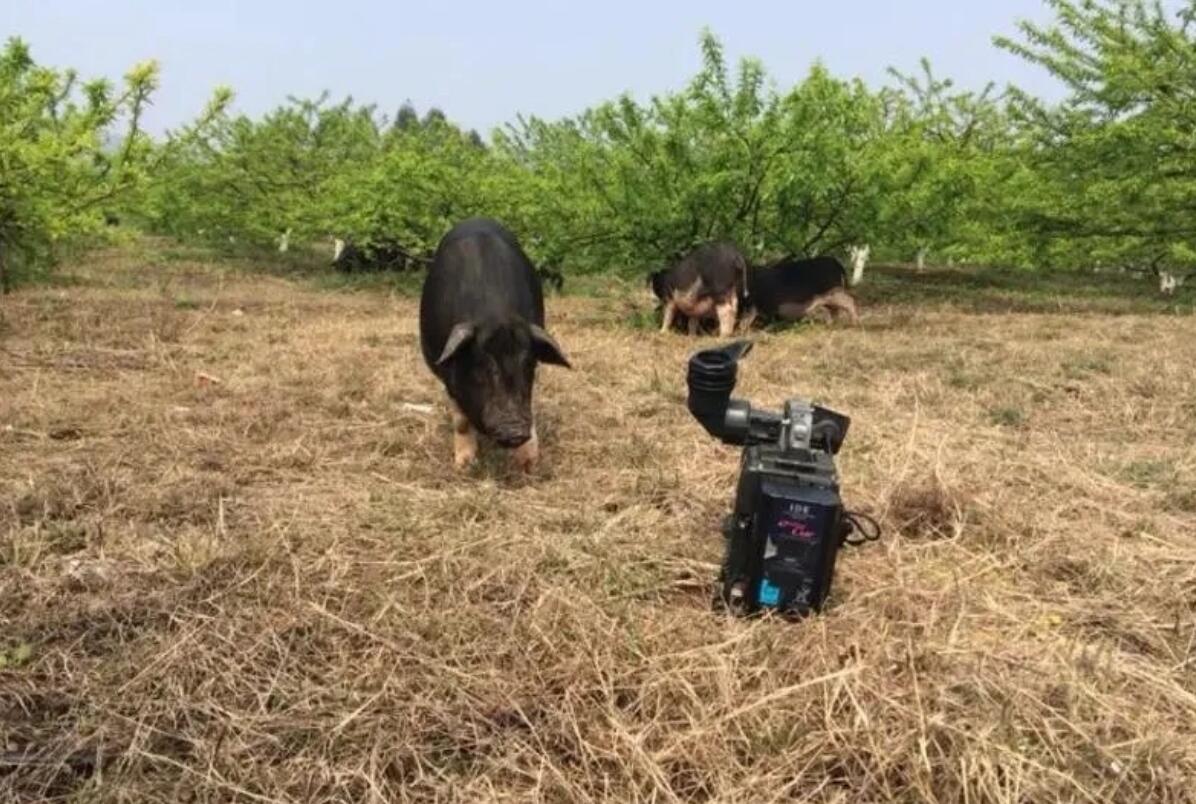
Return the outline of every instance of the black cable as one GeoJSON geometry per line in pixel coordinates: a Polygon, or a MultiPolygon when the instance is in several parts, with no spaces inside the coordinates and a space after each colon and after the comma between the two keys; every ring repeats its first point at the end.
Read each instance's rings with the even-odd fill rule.
{"type": "Polygon", "coordinates": [[[846,511],[844,515],[845,531],[843,542],[853,547],[876,541],[880,538],[882,530],[876,519],[866,513],[855,511],[846,511]],[[853,539],[853,534],[857,534],[853,539]]]}

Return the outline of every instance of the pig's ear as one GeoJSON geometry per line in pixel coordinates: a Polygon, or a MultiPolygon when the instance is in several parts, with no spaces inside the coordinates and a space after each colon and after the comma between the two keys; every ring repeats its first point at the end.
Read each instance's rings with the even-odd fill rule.
{"type": "Polygon", "coordinates": [[[475,325],[468,323],[459,323],[451,331],[440,356],[436,362],[437,365],[442,365],[449,361],[475,333],[475,325]]]}
{"type": "Polygon", "coordinates": [[[557,365],[571,369],[572,367],[559,345],[543,328],[533,324],[531,330],[535,357],[539,362],[557,365]]]}

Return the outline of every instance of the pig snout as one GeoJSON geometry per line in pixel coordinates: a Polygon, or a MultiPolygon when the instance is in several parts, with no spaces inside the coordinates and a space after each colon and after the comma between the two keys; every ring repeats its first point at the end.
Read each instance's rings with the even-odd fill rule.
{"type": "Polygon", "coordinates": [[[531,439],[532,427],[530,417],[519,417],[500,420],[487,428],[494,441],[500,446],[507,449],[514,449],[521,446],[531,439]]]}
{"type": "Polygon", "coordinates": [[[496,442],[502,447],[506,449],[515,449],[523,445],[529,441],[531,437],[530,431],[526,433],[504,434],[496,435],[496,442]]]}

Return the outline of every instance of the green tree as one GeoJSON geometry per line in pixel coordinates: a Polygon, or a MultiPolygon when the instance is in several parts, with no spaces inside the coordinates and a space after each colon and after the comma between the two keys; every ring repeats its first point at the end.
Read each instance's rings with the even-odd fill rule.
{"type": "Polygon", "coordinates": [[[0,289],[6,290],[26,275],[50,267],[61,247],[103,230],[105,208],[120,203],[124,195],[143,177],[150,144],[139,128],[142,113],[158,84],[158,67],[151,61],[136,66],[126,75],[123,89],[117,92],[106,80],[81,81],[73,70],[59,71],[36,65],[25,42],[13,38],[0,51],[0,289]],[[114,149],[114,126],[121,118],[126,122],[114,149]]]}
{"type": "MultiPolygon", "coordinates": [[[[450,123],[442,112],[432,108],[421,121],[412,105],[404,103],[390,126],[376,116],[373,106],[356,106],[350,98],[333,105],[326,94],[313,101],[290,98],[287,103],[260,118],[220,116],[200,137],[172,150],[143,205],[151,228],[183,239],[196,239],[228,249],[231,237],[239,248],[270,248],[288,230],[296,242],[342,237],[365,247],[384,242],[397,243],[414,255],[428,255],[456,217],[488,211],[484,198],[504,199],[501,191],[486,195],[498,173],[510,166],[492,161],[479,137],[450,123]]],[[[503,188],[520,185],[503,181],[503,188]]]]}
{"type": "Polygon", "coordinates": [[[304,240],[332,233],[330,192],[337,192],[343,173],[363,163],[372,164],[381,148],[383,135],[372,106],[355,106],[350,98],[332,105],[325,94],[314,101],[293,98],[257,121],[244,116],[217,116],[201,135],[182,143],[167,143],[168,154],[145,201],[145,212],[153,229],[182,238],[196,238],[222,244],[231,236],[250,246],[267,247],[287,229],[304,240]]]}
{"type": "Polygon", "coordinates": [[[394,128],[403,131],[407,131],[420,127],[420,122],[418,113],[414,107],[410,102],[406,102],[399,108],[394,121],[394,128]]]}
{"type": "Polygon", "coordinates": [[[1196,256],[1196,39],[1193,35],[1196,1],[1188,0],[1172,15],[1161,4],[1135,0],[1046,0],[1056,17],[1051,25],[1020,23],[1021,39],[997,38],[997,45],[1045,68],[1069,89],[1069,97],[1059,106],[1049,106],[1024,93],[1017,93],[1017,110],[1033,138],[1024,155],[1042,177],[1042,184],[1019,200],[1018,219],[1043,242],[1042,252],[1057,262],[1076,265],[1091,261],[1143,264],[1161,261],[1191,264],[1196,256]]]}
{"type": "Polygon", "coordinates": [[[645,105],[626,97],[598,105],[576,118],[555,123],[522,119],[494,137],[496,148],[539,180],[534,184],[552,212],[538,229],[549,253],[566,256],[585,271],[621,266],[632,271],[676,257],[702,240],[733,239],[753,254],[813,254],[843,247],[860,231],[871,227],[879,195],[871,162],[877,137],[882,134],[880,104],[862,83],[836,80],[820,65],[785,95],[772,88],[759,61],[744,59],[732,77],[718,40],[708,33],[702,37],[703,67],[683,92],[654,97],[645,105]]]}
{"type": "Polygon", "coordinates": [[[351,161],[330,177],[322,192],[324,220],[329,230],[363,245],[385,241],[396,242],[414,255],[429,255],[445,231],[460,218],[486,212],[482,188],[489,173],[485,151],[476,148],[467,134],[441,118],[433,117],[417,129],[391,129],[386,137],[384,146],[370,158],[351,161]]]}
{"type": "Polygon", "coordinates": [[[1012,131],[991,84],[979,93],[955,91],[952,80],[936,78],[928,60],[922,60],[920,77],[889,70],[897,85],[883,92],[886,122],[883,146],[876,151],[877,185],[883,188],[877,223],[880,238],[889,254],[903,258],[915,257],[920,267],[927,252],[943,250],[953,256],[982,253],[987,257],[993,244],[987,236],[987,224],[1000,213],[984,207],[986,203],[1000,203],[1012,131]]]}
{"type": "MultiPolygon", "coordinates": [[[[640,101],[624,96],[558,121],[519,118],[484,142],[475,132],[461,129],[434,107],[421,116],[406,102],[389,126],[369,106],[294,99],[261,118],[217,116],[198,136],[172,138],[159,147],[154,180],[139,199],[150,227],[176,236],[265,247],[286,230],[298,241],[340,236],[365,244],[396,241],[411,253],[428,255],[449,225],[470,214],[497,217],[516,231],[534,259],[574,271],[639,271],[675,258],[703,240],[730,238],[754,258],[841,252],[849,243],[870,242],[883,256],[908,258],[926,249],[971,262],[1073,263],[1097,241],[1140,250],[1142,235],[1088,233],[1098,191],[1082,163],[1099,155],[1087,142],[1128,120],[1126,114],[1096,115],[1092,104],[1050,109],[1014,90],[1011,103],[991,91],[961,92],[933,74],[926,62],[915,78],[893,71],[894,84],[879,91],[834,76],[818,63],[796,84],[780,90],[753,58],[728,67],[719,40],[707,32],[701,39],[702,67],[683,90],[640,101]],[[1071,126],[1076,138],[1061,137],[1061,125],[1071,126]]],[[[1115,208],[1125,184],[1103,200],[1115,208]]],[[[1171,254],[1180,254],[1184,243],[1170,242],[1171,254]]]]}

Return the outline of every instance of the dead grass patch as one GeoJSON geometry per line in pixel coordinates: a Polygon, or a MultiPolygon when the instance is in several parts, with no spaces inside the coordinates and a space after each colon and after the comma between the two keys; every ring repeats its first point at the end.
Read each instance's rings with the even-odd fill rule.
{"type": "Polygon", "coordinates": [[[894,525],[898,533],[906,538],[935,540],[954,538],[963,532],[966,522],[964,510],[965,503],[962,494],[946,487],[938,477],[929,477],[919,482],[896,489],[889,502],[888,518],[894,525]]]}
{"type": "Polygon", "coordinates": [[[474,474],[455,475],[440,392],[419,358],[413,300],[381,291],[341,292],[151,254],[102,254],[70,289],[27,290],[4,299],[0,355],[0,654],[22,658],[0,667],[0,798],[17,800],[160,801],[1191,801],[1196,768],[1196,512],[1185,490],[1196,475],[1192,317],[1079,309],[993,313],[997,298],[919,305],[875,298],[859,328],[808,327],[762,334],[741,375],[740,393],[765,406],[806,393],[854,417],[840,466],[850,503],[882,519],[882,542],[843,554],[829,611],[800,625],[726,620],[710,611],[711,593],[739,455],[707,438],[684,409],[684,362],[696,342],[628,327],[632,297],[550,299],[550,324],[579,368],[541,373],[537,407],[546,465],[525,479],[493,452],[474,474]],[[990,413],[1018,409],[1016,424],[990,413]]]}

